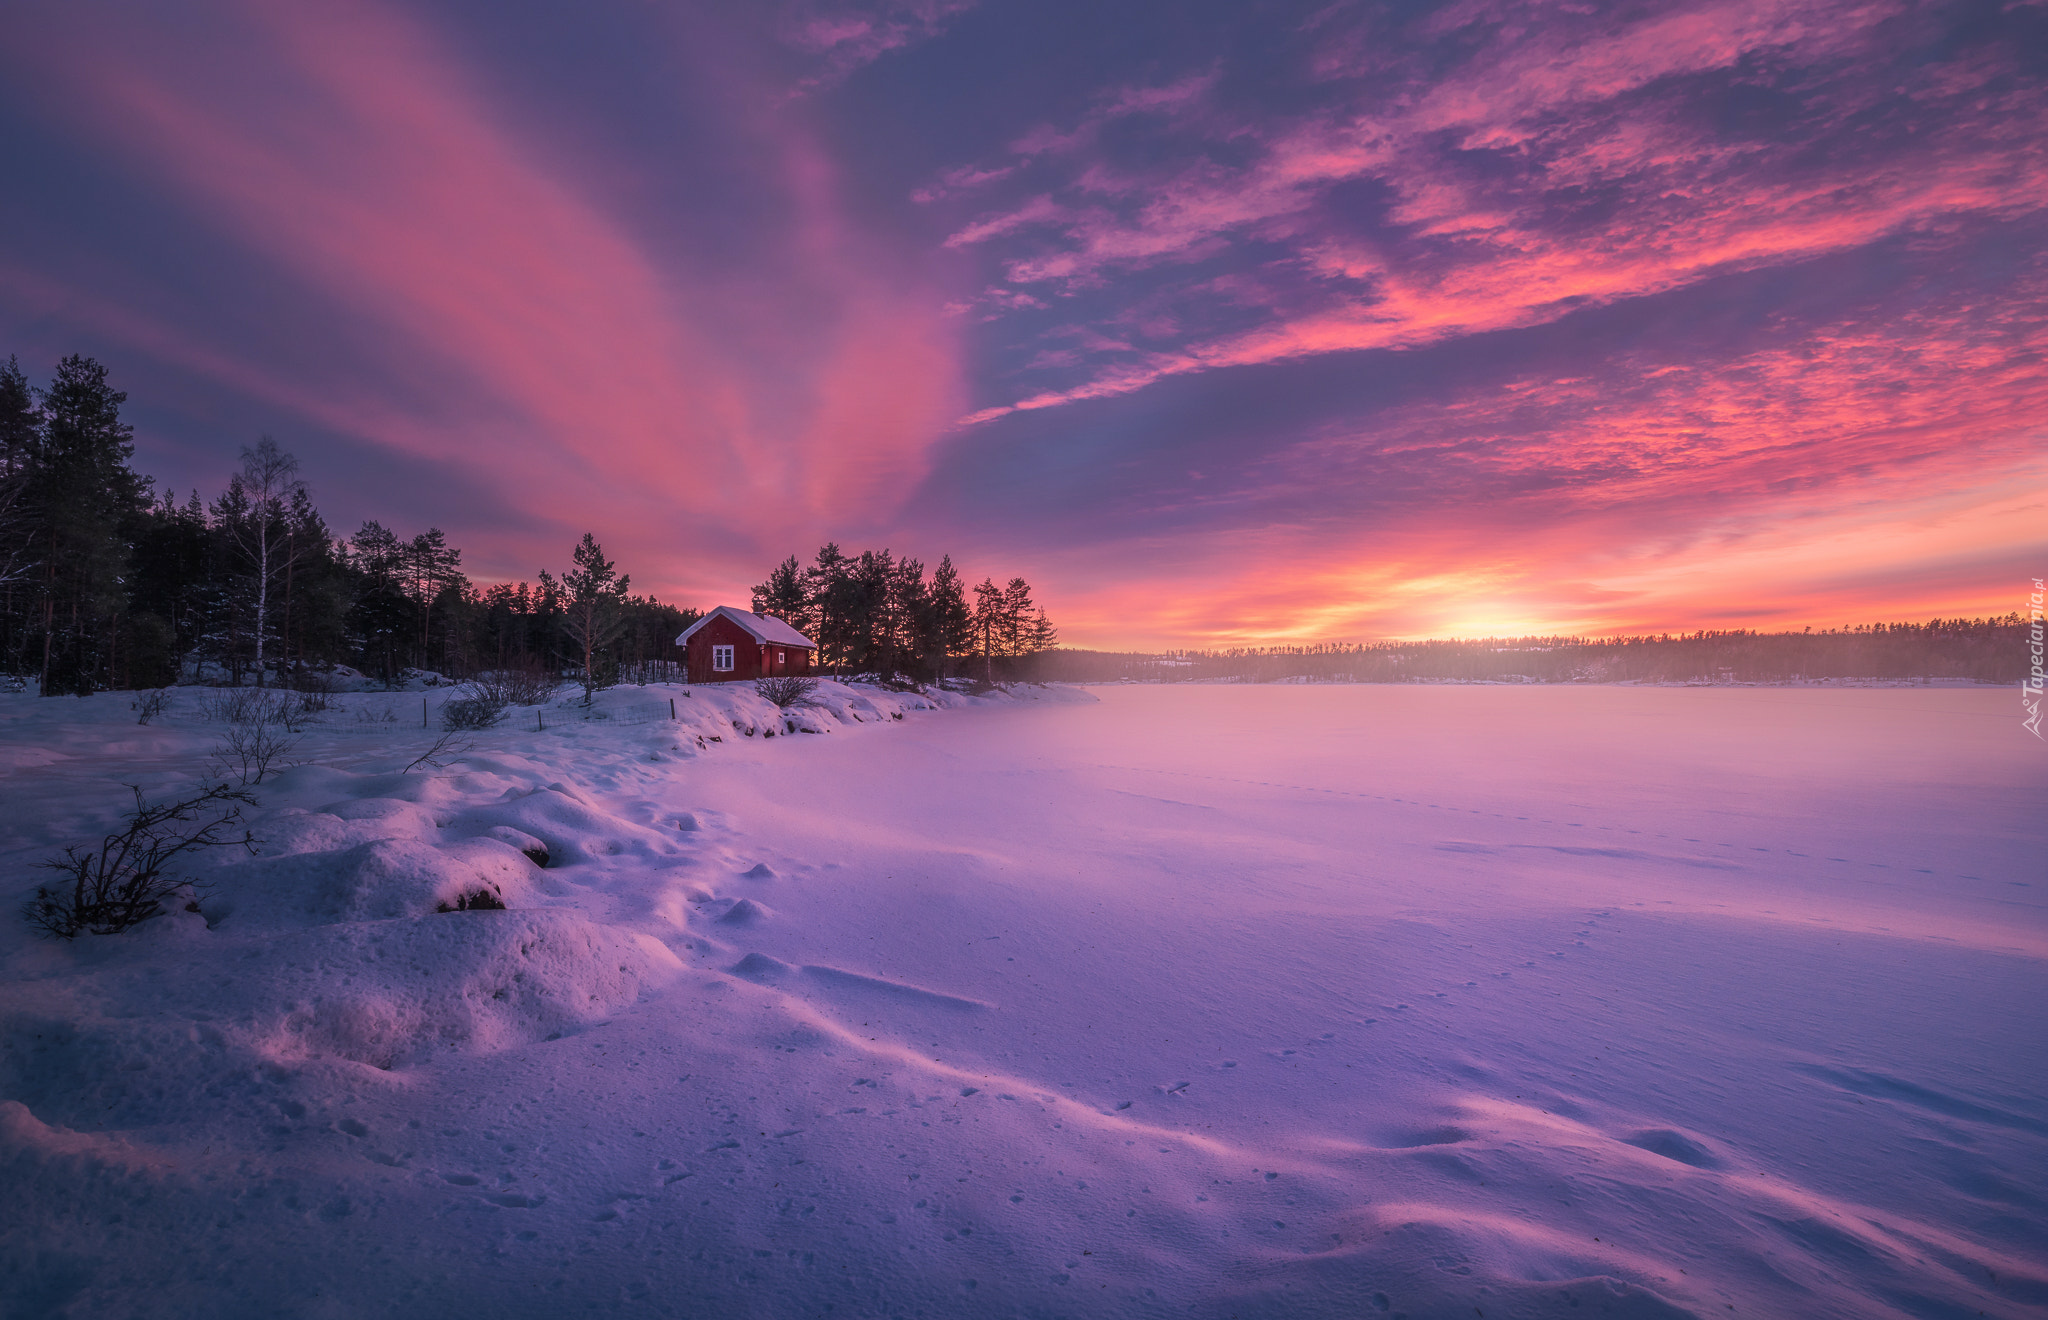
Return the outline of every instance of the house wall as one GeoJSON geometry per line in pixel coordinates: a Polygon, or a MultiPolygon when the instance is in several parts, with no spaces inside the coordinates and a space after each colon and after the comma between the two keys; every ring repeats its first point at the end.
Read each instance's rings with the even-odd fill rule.
{"type": "Polygon", "coordinates": [[[721,614],[693,634],[681,649],[689,682],[696,683],[746,681],[765,676],[806,676],[812,673],[812,652],[806,648],[759,643],[741,625],[721,614]],[[734,648],[734,669],[728,673],[714,672],[712,647],[731,644],[734,648]]]}

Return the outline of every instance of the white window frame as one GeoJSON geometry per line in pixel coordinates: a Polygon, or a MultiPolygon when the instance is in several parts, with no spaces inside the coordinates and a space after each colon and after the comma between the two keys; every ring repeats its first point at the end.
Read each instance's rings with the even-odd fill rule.
{"type": "Polygon", "coordinates": [[[731,645],[713,645],[712,650],[712,672],[733,672],[735,665],[735,647],[731,645]]]}
{"type": "Polygon", "coordinates": [[[779,665],[787,663],[786,655],[786,651],[777,651],[777,662],[779,665]]]}

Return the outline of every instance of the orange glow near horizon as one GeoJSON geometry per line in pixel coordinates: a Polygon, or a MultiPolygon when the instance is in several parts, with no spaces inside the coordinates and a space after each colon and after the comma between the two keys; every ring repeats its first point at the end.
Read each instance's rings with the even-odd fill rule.
{"type": "Polygon", "coordinates": [[[1154,64],[1079,46],[1059,77],[1013,79],[1005,26],[1120,20],[946,4],[881,18],[695,5],[490,21],[363,0],[317,11],[202,0],[173,15],[46,7],[20,14],[0,102],[22,119],[0,263],[0,354],[101,356],[138,408],[138,467],[180,489],[217,490],[239,446],[268,431],[294,453],[335,529],[442,526],[479,584],[557,571],[588,529],[644,590],[686,606],[738,604],[784,555],[884,547],[979,578],[1025,575],[1072,647],[1155,649],[1453,636],[1793,628],[2011,612],[2048,559],[2048,90],[2025,55],[2039,6],[1966,23],[1893,0],[1695,0],[1646,10],[1594,5],[1539,12],[1490,0],[1411,12],[1304,12],[1301,22],[1154,64]]]}

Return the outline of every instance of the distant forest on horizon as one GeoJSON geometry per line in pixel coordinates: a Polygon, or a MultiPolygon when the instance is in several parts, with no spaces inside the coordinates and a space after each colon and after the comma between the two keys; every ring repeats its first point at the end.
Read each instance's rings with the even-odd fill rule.
{"type": "Polygon", "coordinates": [[[2031,620],[2015,612],[2000,618],[1934,618],[1924,623],[1876,623],[1819,631],[1705,630],[1603,638],[1536,636],[1237,648],[1160,654],[1062,650],[1039,658],[1033,674],[1048,681],[1445,682],[1786,682],[1837,679],[1916,680],[1948,679],[2000,684],[2021,682],[2031,664],[2031,620]]]}

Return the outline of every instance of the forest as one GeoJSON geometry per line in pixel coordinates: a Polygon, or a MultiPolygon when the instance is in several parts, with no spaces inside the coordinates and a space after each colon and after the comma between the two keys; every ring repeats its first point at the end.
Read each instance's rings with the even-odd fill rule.
{"type": "Polygon", "coordinates": [[[2028,621],[2015,613],[1997,618],[1936,618],[1923,623],[1874,623],[1829,630],[1767,633],[1753,630],[1711,630],[1603,638],[1536,636],[1246,648],[1154,654],[1065,650],[1037,658],[1032,677],[1049,681],[1432,682],[1678,682],[1779,683],[1831,680],[1961,680],[1991,683],[2019,682],[2029,667],[2028,621]]]}
{"type": "MultiPolygon", "coordinates": [[[[60,362],[47,388],[33,388],[14,357],[0,368],[0,677],[50,696],[183,683],[308,686],[343,665],[391,685],[423,672],[456,679],[508,669],[608,683],[674,676],[675,638],[700,612],[637,594],[591,533],[571,550],[569,568],[525,582],[478,585],[463,572],[462,553],[438,527],[405,535],[372,519],[347,536],[326,524],[291,454],[267,437],[242,450],[239,466],[210,503],[193,490],[182,501],[133,469],[133,430],[120,416],[128,395],[114,388],[103,365],[75,354],[60,362]]],[[[808,569],[787,559],[756,592],[753,603],[816,633],[823,665],[834,672],[930,679],[958,673],[1000,678],[1057,635],[1021,577],[966,589],[948,557],[927,580],[921,563],[883,550],[849,555],[828,544],[808,569]]]]}

